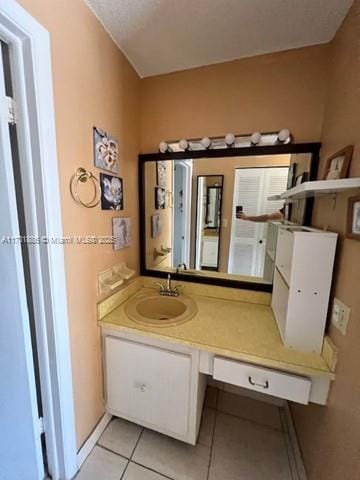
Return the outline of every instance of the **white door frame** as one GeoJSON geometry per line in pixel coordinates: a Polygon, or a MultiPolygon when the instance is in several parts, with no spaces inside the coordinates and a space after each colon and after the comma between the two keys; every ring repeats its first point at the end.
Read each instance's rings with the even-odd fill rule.
{"type": "MultiPolygon", "coordinates": [[[[50,238],[62,238],[62,229],[58,170],[52,83],[50,39],[49,33],[14,0],[0,0],[0,38],[8,44],[11,52],[15,107],[18,129],[18,134],[24,201],[26,208],[26,225],[28,234],[50,238]]],[[[38,349],[40,368],[40,378],[49,469],[53,479],[71,479],[78,469],[77,456],[74,407],[65,275],[63,250],[62,245],[42,242],[29,248],[31,278],[32,284],[38,349]]]]}

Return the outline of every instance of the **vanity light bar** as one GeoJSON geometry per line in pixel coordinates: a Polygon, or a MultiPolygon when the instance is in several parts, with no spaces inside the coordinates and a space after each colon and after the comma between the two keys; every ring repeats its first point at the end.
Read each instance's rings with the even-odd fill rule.
{"type": "Polygon", "coordinates": [[[183,139],[175,141],[161,141],[159,145],[159,150],[162,154],[170,151],[177,152],[192,150],[217,149],[222,149],[236,147],[236,148],[258,146],[281,144],[287,144],[293,142],[293,137],[288,129],[283,129],[278,132],[265,132],[267,133],[254,132],[251,134],[243,134],[235,135],[231,133],[226,134],[224,137],[205,137],[197,139],[183,139]]]}

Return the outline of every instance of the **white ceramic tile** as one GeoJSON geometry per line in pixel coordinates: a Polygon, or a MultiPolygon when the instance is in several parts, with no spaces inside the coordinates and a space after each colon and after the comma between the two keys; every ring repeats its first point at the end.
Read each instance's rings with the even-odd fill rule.
{"type": "Polygon", "coordinates": [[[130,462],[127,468],[122,480],[167,480],[167,478],[157,473],[147,469],[143,467],[132,462],[130,462]]]}
{"type": "Polygon", "coordinates": [[[214,387],[210,386],[208,386],[206,390],[205,402],[205,406],[211,408],[216,408],[217,404],[218,389],[214,387]]]}
{"type": "Polygon", "coordinates": [[[133,452],[142,430],[142,427],[122,419],[117,418],[112,420],[100,438],[98,444],[103,446],[129,459],[133,452]]]}
{"type": "Polygon", "coordinates": [[[193,446],[146,429],[143,433],[134,453],[133,460],[160,473],[170,477],[175,480],[206,480],[207,476],[210,453],[210,448],[200,444],[193,446]]]}
{"type": "Polygon", "coordinates": [[[265,425],[281,430],[282,426],[279,409],[277,406],[247,397],[241,396],[226,392],[220,391],[218,401],[218,410],[222,412],[227,413],[265,425]]]}
{"type": "Polygon", "coordinates": [[[278,480],[291,480],[291,476],[285,441],[282,432],[264,427],[248,421],[229,415],[219,413],[217,417],[213,446],[209,480],[261,480],[265,479],[278,480]]]}
{"type": "Polygon", "coordinates": [[[202,415],[201,423],[200,428],[198,439],[198,443],[202,445],[210,447],[211,446],[214,430],[216,412],[214,409],[204,408],[202,415]]]}
{"type": "Polygon", "coordinates": [[[76,477],[76,480],[119,480],[124,471],[128,461],[124,458],[100,447],[95,446],[83,465],[79,473],[76,477]]]}

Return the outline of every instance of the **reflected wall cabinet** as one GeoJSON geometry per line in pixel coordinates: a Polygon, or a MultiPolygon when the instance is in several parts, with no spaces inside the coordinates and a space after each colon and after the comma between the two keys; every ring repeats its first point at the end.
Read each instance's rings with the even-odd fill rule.
{"type": "Polygon", "coordinates": [[[337,234],[300,226],[281,226],[278,230],[272,302],[272,307],[282,339],[285,345],[298,350],[321,353],[326,322],[337,238],[337,234]]]}

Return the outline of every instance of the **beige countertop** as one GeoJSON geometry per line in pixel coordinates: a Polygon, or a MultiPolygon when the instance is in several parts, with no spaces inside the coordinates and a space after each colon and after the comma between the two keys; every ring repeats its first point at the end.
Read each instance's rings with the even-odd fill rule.
{"type": "Polygon", "coordinates": [[[250,297],[248,301],[240,301],[229,298],[225,299],[199,294],[189,294],[190,287],[186,289],[186,294],[194,299],[197,304],[198,312],[190,321],[175,326],[159,327],[149,326],[136,323],[127,316],[125,310],[127,297],[139,294],[154,294],[154,289],[134,283],[127,294],[121,293],[119,297],[118,303],[123,302],[114,308],[114,300],[110,307],[114,309],[106,315],[106,310],[99,304],[99,317],[101,326],[171,342],[183,344],[219,355],[272,368],[304,375],[334,377],[323,357],[319,354],[302,352],[287,348],[283,344],[271,308],[268,303],[254,303],[250,297]]]}

